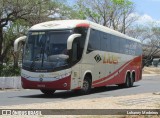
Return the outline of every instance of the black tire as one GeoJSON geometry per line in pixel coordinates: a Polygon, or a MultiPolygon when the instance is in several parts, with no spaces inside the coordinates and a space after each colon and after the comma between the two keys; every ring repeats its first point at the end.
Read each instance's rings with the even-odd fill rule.
{"type": "Polygon", "coordinates": [[[119,89],[120,88],[124,88],[124,84],[118,84],[119,89]]]}
{"type": "Polygon", "coordinates": [[[129,86],[129,87],[133,87],[134,83],[133,76],[131,79],[130,77],[129,86]]]}
{"type": "Polygon", "coordinates": [[[129,74],[127,74],[125,83],[123,84],[119,84],[117,85],[121,88],[129,88],[130,86],[130,78],[129,74]]]}
{"type": "Polygon", "coordinates": [[[44,89],[40,89],[41,92],[46,95],[53,95],[56,90],[50,90],[44,89]]]}
{"type": "Polygon", "coordinates": [[[125,88],[129,88],[130,86],[130,78],[129,74],[127,74],[126,79],[124,86],[125,88]]]}
{"type": "Polygon", "coordinates": [[[80,91],[81,94],[89,94],[91,90],[91,80],[89,76],[87,76],[84,78],[83,85],[83,86],[80,91]]]}

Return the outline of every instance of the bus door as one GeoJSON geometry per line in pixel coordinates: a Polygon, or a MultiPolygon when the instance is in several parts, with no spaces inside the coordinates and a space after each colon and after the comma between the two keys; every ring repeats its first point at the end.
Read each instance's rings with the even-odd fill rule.
{"type": "Polygon", "coordinates": [[[71,53],[72,61],[72,66],[73,64],[72,71],[71,79],[72,77],[71,82],[71,89],[75,88],[79,86],[78,83],[80,79],[80,64],[78,64],[78,60],[79,61],[81,57],[80,56],[80,43],[79,39],[81,38],[77,38],[73,41],[72,48],[72,55],[71,53]]]}

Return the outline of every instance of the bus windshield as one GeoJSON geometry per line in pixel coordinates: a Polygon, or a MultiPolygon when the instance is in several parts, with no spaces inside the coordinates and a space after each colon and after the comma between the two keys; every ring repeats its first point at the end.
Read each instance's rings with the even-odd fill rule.
{"type": "Polygon", "coordinates": [[[29,68],[26,70],[41,71],[51,71],[56,68],[59,67],[63,67],[68,65],[68,60],[69,56],[67,53],[67,41],[68,37],[72,34],[72,30],[63,30],[59,31],[35,31],[30,31],[28,34],[28,38],[25,45],[24,49],[23,58],[23,68],[29,68]]]}

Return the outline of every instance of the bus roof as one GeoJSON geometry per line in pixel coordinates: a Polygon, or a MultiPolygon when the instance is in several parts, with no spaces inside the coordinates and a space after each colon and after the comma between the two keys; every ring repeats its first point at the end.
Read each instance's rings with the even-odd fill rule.
{"type": "Polygon", "coordinates": [[[34,31],[35,29],[35,31],[42,30],[53,30],[68,29],[72,29],[76,27],[90,27],[101,31],[104,32],[118,36],[124,38],[131,40],[133,40],[140,43],[140,41],[138,40],[123,34],[117,31],[113,30],[109,28],[98,24],[87,20],[56,20],[54,21],[50,21],[37,24],[31,27],[30,30],[34,31]]]}

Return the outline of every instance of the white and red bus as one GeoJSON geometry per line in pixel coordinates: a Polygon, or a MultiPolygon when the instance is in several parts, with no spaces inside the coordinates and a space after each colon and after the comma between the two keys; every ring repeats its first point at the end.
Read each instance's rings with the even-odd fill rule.
{"type": "Polygon", "coordinates": [[[28,32],[28,36],[21,37],[16,40],[14,44],[15,51],[17,51],[19,41],[25,41],[25,46],[24,46],[22,66],[21,75],[22,87],[25,89],[37,89],[41,90],[45,94],[51,94],[55,92],[55,90],[80,90],[84,95],[90,92],[91,88],[104,86],[111,85],[117,85],[125,87],[129,87],[133,86],[133,83],[142,79],[142,49],[140,41],[103,26],[97,24],[86,20],[60,20],[58,21],[51,21],[38,24],[31,27],[28,32]]]}

